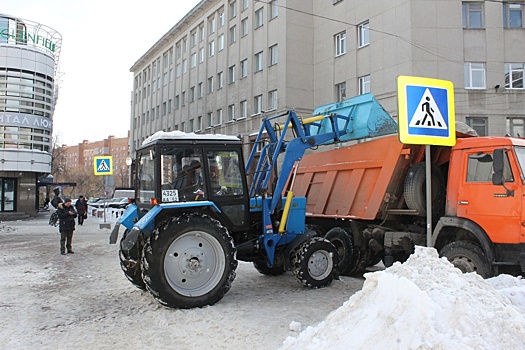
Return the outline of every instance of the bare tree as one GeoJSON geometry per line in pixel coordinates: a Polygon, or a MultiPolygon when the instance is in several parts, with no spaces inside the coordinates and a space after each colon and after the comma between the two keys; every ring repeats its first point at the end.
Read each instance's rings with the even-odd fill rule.
{"type": "Polygon", "coordinates": [[[66,150],[63,146],[60,140],[60,134],[53,134],[52,149],[51,173],[57,183],[64,173],[66,169],[66,150]]]}

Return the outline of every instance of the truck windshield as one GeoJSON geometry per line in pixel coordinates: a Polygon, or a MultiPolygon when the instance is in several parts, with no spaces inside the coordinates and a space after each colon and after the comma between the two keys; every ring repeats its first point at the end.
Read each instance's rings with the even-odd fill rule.
{"type": "Polygon", "coordinates": [[[522,180],[525,180],[524,173],[525,175],[525,147],[515,147],[515,152],[517,157],[521,172],[521,176],[522,180]]]}

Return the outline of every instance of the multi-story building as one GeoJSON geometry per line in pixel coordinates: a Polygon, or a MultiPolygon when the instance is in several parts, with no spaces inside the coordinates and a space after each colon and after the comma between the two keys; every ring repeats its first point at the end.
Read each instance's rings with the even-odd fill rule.
{"type": "MultiPolygon", "coordinates": [[[[112,156],[113,162],[113,186],[120,187],[130,187],[130,171],[126,161],[129,155],[129,136],[120,138],[110,135],[107,139],[92,142],[85,140],[77,145],[73,146],[63,145],[56,153],[60,155],[56,161],[64,171],[60,172],[55,180],[58,182],[75,182],[79,184],[79,178],[88,175],[94,175],[94,157],[99,156],[112,156]]],[[[100,193],[88,193],[88,195],[95,195],[99,196],[103,194],[101,188],[100,193]]],[[[82,188],[80,192],[88,189],[82,188]]]]}
{"type": "Polygon", "coordinates": [[[27,20],[0,14],[0,214],[15,212],[35,215],[38,207],[38,179],[51,172],[52,123],[57,95],[56,77],[62,38],[58,32],[42,24],[27,20]]]}
{"type": "Polygon", "coordinates": [[[134,76],[131,115],[131,149],[135,150],[145,138],[158,130],[173,130],[240,135],[248,142],[250,134],[258,130],[261,116],[293,108],[300,114],[308,114],[317,106],[372,91],[390,114],[397,117],[396,78],[401,75],[429,77],[453,81],[454,85],[456,120],[466,122],[482,135],[502,135],[525,136],[525,92],[523,82],[525,52],[524,1],[395,0],[389,1],[365,0],[202,0],[150,48],[130,69],[134,76]]]}

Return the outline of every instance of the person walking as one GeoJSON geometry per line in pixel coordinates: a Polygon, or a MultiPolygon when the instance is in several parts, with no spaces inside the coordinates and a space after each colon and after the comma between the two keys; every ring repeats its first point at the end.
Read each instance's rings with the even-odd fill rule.
{"type": "Polygon", "coordinates": [[[65,256],[67,247],[67,254],[73,254],[72,245],[72,239],[73,233],[75,229],[75,219],[77,215],[76,211],[72,205],[71,198],[66,197],[63,203],[58,204],[57,212],[59,219],[59,231],[61,236],[60,241],[60,253],[65,256]]]}
{"type": "Polygon", "coordinates": [[[78,223],[79,225],[83,225],[84,220],[87,219],[87,215],[88,207],[87,201],[84,197],[83,195],[80,195],[75,204],[76,212],[77,210],[78,219],[78,223]]]}

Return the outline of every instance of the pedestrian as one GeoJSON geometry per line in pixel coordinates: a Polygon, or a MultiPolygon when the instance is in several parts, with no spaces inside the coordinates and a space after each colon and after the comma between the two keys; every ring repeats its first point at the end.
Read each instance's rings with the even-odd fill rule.
{"type": "Polygon", "coordinates": [[[83,195],[80,195],[75,204],[76,212],[77,210],[78,219],[78,223],[79,225],[83,225],[84,220],[87,219],[87,214],[88,206],[87,201],[84,197],[83,195]]]}
{"type": "Polygon", "coordinates": [[[58,205],[63,202],[62,198],[60,196],[60,190],[58,187],[53,190],[54,194],[54,197],[52,201],[51,200],[51,205],[56,209],[58,209],[58,205]]]}
{"type": "Polygon", "coordinates": [[[72,205],[71,198],[66,197],[63,202],[58,204],[57,212],[59,219],[59,231],[61,235],[60,242],[60,253],[65,256],[67,247],[67,254],[73,254],[72,245],[72,239],[73,233],[75,229],[75,219],[77,215],[76,211],[72,205]]]}

